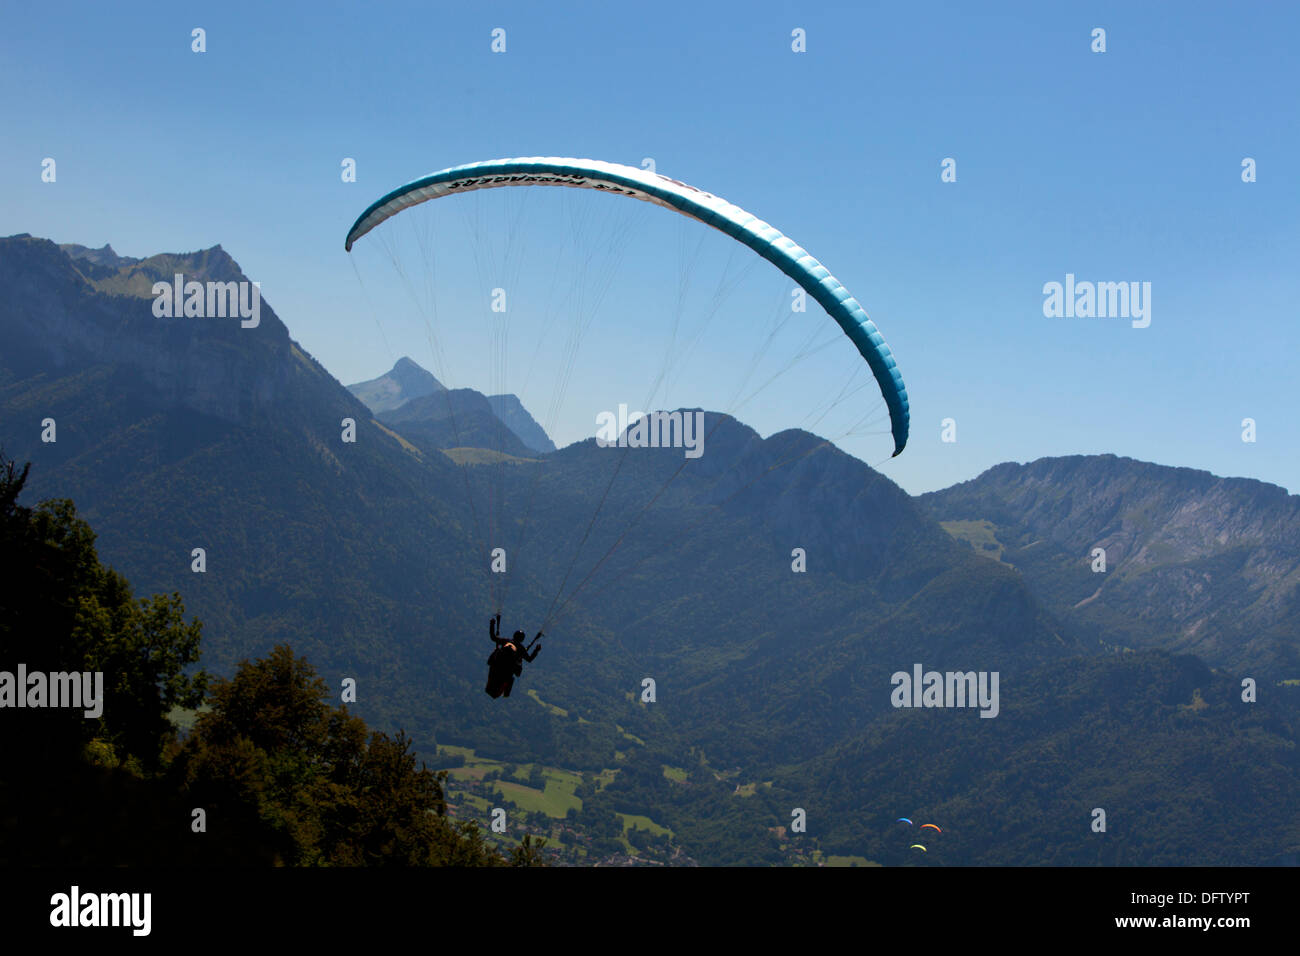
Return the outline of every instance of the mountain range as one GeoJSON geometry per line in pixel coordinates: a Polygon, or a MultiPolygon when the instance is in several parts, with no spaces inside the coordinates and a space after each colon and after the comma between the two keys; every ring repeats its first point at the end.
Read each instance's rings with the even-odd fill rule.
{"type": "Polygon", "coordinates": [[[249,281],[222,248],[137,259],[21,235],[0,240],[0,438],[9,457],[32,462],[31,497],[70,497],[97,532],[100,555],[144,593],[177,591],[204,626],[204,665],[221,673],[285,640],[311,659],[331,687],[355,677],[359,712],[375,727],[404,727],[431,761],[441,742],[507,760],[613,775],[585,792],[584,815],[649,816],[700,862],[781,862],[799,849],[787,827],[793,806],[810,811],[809,836],[828,852],[901,863],[889,826],[916,807],[943,817],[952,863],[1258,862],[1300,849],[1300,766],[1295,753],[1300,545],[1296,497],[1272,485],[1100,455],[1001,465],[968,482],[918,498],[808,431],[760,435],[743,423],[706,412],[709,453],[684,465],[680,450],[604,448],[591,439],[557,449],[515,397],[448,389],[407,357],[381,377],[345,388],[297,344],[269,302],[255,328],[227,318],[167,318],[154,315],[152,285],[180,273],[199,282],[249,281]],[[927,670],[998,672],[1003,702],[996,720],[968,710],[894,708],[891,676],[919,664],[927,670]],[[544,652],[508,702],[483,695],[486,620],[500,606],[508,627],[545,628],[544,652]],[[1111,809],[1117,832],[1097,839],[1087,816],[1100,803],[1111,809]],[[509,557],[505,576],[490,573],[488,549],[500,545],[509,557]],[[1259,682],[1258,703],[1239,700],[1243,677],[1259,682]],[[1105,548],[1106,571],[1094,571],[1093,548],[1105,548]],[[207,570],[193,571],[195,548],[203,549],[207,570]]]}
{"type": "Polygon", "coordinates": [[[1002,464],[972,480],[919,498],[920,504],[951,533],[970,542],[981,553],[1016,570],[1058,619],[1077,634],[1098,633],[1115,647],[1158,648],[1195,654],[1214,665],[1291,676],[1300,671],[1300,497],[1263,482],[1103,455],[1042,459],[1024,465],[1002,464]],[[1104,549],[1105,571],[1095,570],[1094,549],[1104,549]]]}

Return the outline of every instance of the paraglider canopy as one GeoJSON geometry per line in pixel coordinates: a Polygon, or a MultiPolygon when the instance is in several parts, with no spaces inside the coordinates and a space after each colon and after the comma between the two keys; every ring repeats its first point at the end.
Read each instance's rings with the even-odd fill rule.
{"type": "Polygon", "coordinates": [[[493,160],[446,169],[417,179],[386,194],[363,212],[346,235],[345,247],[349,252],[356,241],[390,217],[411,206],[453,194],[498,187],[548,185],[604,191],[652,203],[691,217],[745,244],[790,277],[835,320],[871,368],[889,412],[895,457],[906,447],[909,429],[909,407],[906,389],[890,349],[862,306],[820,262],[769,224],[721,198],[659,174],[634,167],[588,159],[533,157],[493,160]]]}

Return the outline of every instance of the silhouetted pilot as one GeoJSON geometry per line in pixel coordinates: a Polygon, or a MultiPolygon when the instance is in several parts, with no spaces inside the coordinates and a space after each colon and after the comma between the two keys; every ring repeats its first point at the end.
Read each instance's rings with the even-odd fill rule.
{"type": "Polygon", "coordinates": [[[516,676],[521,676],[523,661],[532,662],[541,650],[540,639],[543,635],[540,630],[529,648],[525,648],[526,634],[520,629],[510,639],[500,636],[500,612],[489,623],[490,639],[497,645],[488,659],[489,674],[485,692],[495,699],[502,696],[509,697],[516,676]]]}

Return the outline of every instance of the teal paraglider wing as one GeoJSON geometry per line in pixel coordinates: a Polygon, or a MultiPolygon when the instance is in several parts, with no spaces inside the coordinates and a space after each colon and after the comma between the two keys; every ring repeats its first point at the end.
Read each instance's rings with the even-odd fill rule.
{"type": "Polygon", "coordinates": [[[704,223],[744,243],[795,281],[836,321],[867,362],[879,386],[890,415],[895,457],[905,448],[909,430],[909,407],[906,389],[891,350],[861,305],[820,262],[769,224],[721,198],[656,173],[624,165],[586,159],[535,157],[493,160],[451,168],[420,178],[394,190],[370,206],[356,221],[346,236],[345,248],[350,251],[356,241],[385,220],[411,206],[436,198],[479,189],[513,186],[552,185],[591,189],[622,195],[663,206],[704,223]]]}

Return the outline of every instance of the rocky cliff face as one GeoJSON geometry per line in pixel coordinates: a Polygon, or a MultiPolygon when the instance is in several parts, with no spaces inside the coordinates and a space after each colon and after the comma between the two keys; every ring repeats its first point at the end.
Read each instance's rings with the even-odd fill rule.
{"type": "Polygon", "coordinates": [[[1256,480],[1218,477],[1204,471],[1161,466],[1113,456],[1079,456],[997,466],[977,478],[919,499],[935,519],[948,523],[991,522],[1004,561],[1017,567],[1056,612],[1101,627],[1117,642],[1126,646],[1157,645],[1199,654],[1215,664],[1296,668],[1300,655],[1300,497],[1256,480]],[[1091,551],[1105,548],[1107,569],[1102,575],[1091,570],[1091,551]]]}
{"type": "Polygon", "coordinates": [[[241,282],[250,281],[221,246],[195,253],[156,256],[141,260],[115,256],[110,249],[61,248],[52,242],[23,235],[0,239],[0,286],[6,294],[0,310],[7,341],[5,368],[18,379],[53,368],[61,372],[97,365],[109,366],[155,392],[164,402],[233,423],[248,423],[275,416],[320,415],[322,399],[333,412],[369,418],[360,402],[340,402],[339,389],[325,370],[289,339],[288,331],[268,303],[262,301],[257,327],[243,328],[239,318],[155,317],[152,284],[182,274],[186,281],[241,282]]]}
{"type": "Polygon", "coordinates": [[[106,275],[114,273],[141,260],[135,258],[119,256],[108,243],[96,250],[79,244],[60,244],[59,248],[65,252],[72,258],[79,261],[78,269],[85,272],[98,266],[97,271],[103,271],[106,275]]]}
{"type": "Polygon", "coordinates": [[[518,397],[513,394],[502,394],[487,397],[492,410],[520,440],[531,451],[542,453],[554,451],[556,447],[544,430],[524,407],[518,397]]]}
{"type": "Polygon", "coordinates": [[[493,411],[488,399],[473,389],[448,389],[444,388],[438,392],[411,399],[392,409],[378,413],[376,418],[423,449],[479,448],[514,457],[530,457],[533,453],[493,411]]]}

